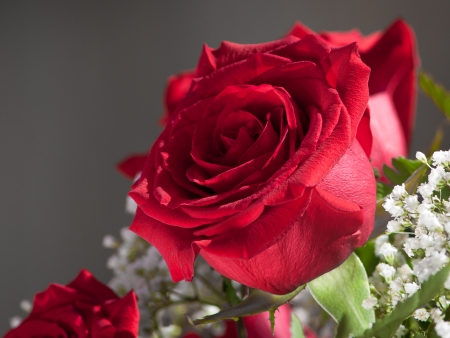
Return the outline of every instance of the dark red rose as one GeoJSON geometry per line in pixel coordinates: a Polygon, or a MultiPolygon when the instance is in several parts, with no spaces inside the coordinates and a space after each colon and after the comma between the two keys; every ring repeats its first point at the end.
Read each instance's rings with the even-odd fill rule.
{"type": "Polygon", "coordinates": [[[317,36],[309,35],[302,39],[292,36],[273,42],[256,45],[240,45],[224,41],[217,51],[205,46],[187,95],[179,102],[166,127],[151,149],[141,175],[129,194],[139,205],[131,229],[156,247],[165,259],[174,281],[191,280],[193,276],[193,263],[198,253],[221,274],[246,285],[278,294],[286,293],[341,264],[356,247],[364,244],[372,230],[375,204],[375,181],[367,156],[371,149],[369,121],[367,113],[369,69],[360,59],[355,43],[339,48],[332,48],[317,36]],[[366,133],[368,142],[361,144],[355,139],[358,128],[366,133]]]}
{"type": "Polygon", "coordinates": [[[194,75],[192,71],[186,71],[175,75],[173,75],[168,78],[164,96],[165,115],[162,120],[162,124],[166,124],[170,115],[174,112],[177,107],[179,103],[185,96],[189,89],[193,79],[194,75]]]}
{"type": "MultiPolygon", "coordinates": [[[[412,131],[414,126],[415,109],[417,90],[417,79],[416,74],[419,63],[414,33],[411,27],[401,20],[396,20],[384,33],[376,32],[368,36],[362,36],[358,29],[347,32],[321,32],[317,35],[335,47],[345,46],[352,42],[357,42],[362,61],[371,68],[369,83],[369,90],[370,124],[373,137],[373,143],[370,156],[373,166],[381,171],[383,164],[391,165],[391,158],[401,156],[406,156],[411,142],[412,131]]],[[[298,22],[292,29],[289,34],[302,38],[308,34],[315,33],[298,22]]],[[[356,137],[361,144],[366,142],[366,135],[360,131],[356,137]]]]}
{"type": "Polygon", "coordinates": [[[52,284],[44,291],[35,295],[33,309],[27,318],[16,328],[6,333],[5,338],[49,337],[62,338],[129,338],[138,337],[139,315],[135,294],[131,292],[121,299],[109,288],[97,280],[87,270],[82,270],[74,280],[66,286],[56,284],[52,284]]]}
{"type": "MultiPolygon", "coordinates": [[[[291,321],[291,310],[289,304],[283,304],[275,313],[275,322],[274,335],[272,335],[269,318],[269,312],[266,312],[251,316],[245,317],[243,319],[244,327],[248,338],[265,338],[269,337],[280,338],[287,338],[291,337],[290,323],[291,321]]],[[[214,336],[217,338],[238,338],[237,329],[237,324],[233,321],[225,321],[226,328],[225,331],[222,335],[214,336]]],[[[201,336],[194,330],[183,335],[183,338],[201,338],[201,336]]],[[[307,338],[317,338],[313,331],[307,328],[304,328],[304,333],[307,338]]]]}

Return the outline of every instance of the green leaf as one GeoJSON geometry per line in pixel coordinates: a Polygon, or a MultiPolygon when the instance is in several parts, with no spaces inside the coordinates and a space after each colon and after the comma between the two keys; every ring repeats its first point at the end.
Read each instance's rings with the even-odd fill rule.
{"type": "Polygon", "coordinates": [[[401,156],[400,157],[392,159],[392,165],[394,169],[384,165],[383,170],[384,174],[392,183],[396,185],[400,185],[404,183],[412,174],[416,170],[420,167],[423,163],[417,160],[413,160],[405,158],[401,156]]]}
{"type": "Polygon", "coordinates": [[[430,277],[427,281],[423,283],[420,289],[409,298],[396,306],[392,312],[376,322],[371,329],[367,330],[361,337],[368,338],[376,337],[379,338],[385,338],[392,337],[405,319],[412,315],[415,310],[423,306],[435,297],[439,293],[449,274],[450,268],[450,264],[436,274],[430,277]]]}
{"type": "Polygon", "coordinates": [[[291,317],[291,324],[290,328],[291,332],[291,338],[305,338],[305,335],[302,326],[301,322],[295,314],[292,314],[291,317]]]}
{"type": "Polygon", "coordinates": [[[357,256],[353,253],[341,266],[312,281],[307,284],[312,295],[319,305],[330,314],[333,319],[339,324],[336,337],[343,337],[347,338],[349,334],[360,335],[375,321],[374,310],[367,310],[362,307],[362,301],[370,297],[370,293],[367,275],[363,265],[357,256]]]}
{"type": "MultiPolygon", "coordinates": [[[[383,233],[386,229],[386,225],[391,219],[391,215],[386,211],[382,205],[384,204],[386,197],[382,199],[377,201],[374,228],[370,236],[370,239],[377,237],[383,233]]],[[[421,182],[428,168],[424,163],[419,168],[414,171],[405,182],[405,189],[409,194],[413,194],[418,186],[421,182]]]]}
{"type": "Polygon", "coordinates": [[[223,320],[232,319],[253,315],[275,309],[289,301],[302,291],[306,287],[303,285],[287,295],[275,295],[255,289],[252,291],[248,297],[238,304],[227,309],[221,311],[213,315],[207,316],[201,319],[192,320],[191,318],[187,316],[188,321],[193,325],[195,325],[211,323],[223,320]]]}
{"type": "Polygon", "coordinates": [[[439,150],[440,148],[441,150],[441,146],[444,136],[444,131],[442,126],[439,126],[436,131],[434,137],[427,153],[427,157],[431,157],[434,152],[439,150]]]}
{"type": "Polygon", "coordinates": [[[428,74],[422,71],[421,72],[419,77],[420,85],[421,89],[431,98],[439,109],[443,112],[446,117],[450,119],[450,95],[443,86],[435,82],[433,78],[428,74]]]}
{"type": "Polygon", "coordinates": [[[385,184],[386,183],[381,182],[377,182],[377,200],[379,200],[383,198],[391,193],[393,189],[393,186],[385,184]]]}

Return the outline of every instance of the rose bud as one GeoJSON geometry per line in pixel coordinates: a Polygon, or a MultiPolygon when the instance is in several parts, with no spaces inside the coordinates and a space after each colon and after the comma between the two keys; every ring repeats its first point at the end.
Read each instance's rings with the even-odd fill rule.
{"type": "MultiPolygon", "coordinates": [[[[382,172],[383,164],[391,165],[391,159],[400,156],[407,156],[410,145],[414,123],[417,88],[417,81],[416,74],[419,63],[414,33],[411,27],[401,20],[397,20],[384,32],[376,32],[364,37],[357,29],[347,32],[321,32],[317,35],[334,47],[340,47],[356,41],[362,61],[371,68],[369,83],[369,91],[370,123],[373,139],[370,157],[373,166],[382,172]]],[[[302,38],[308,34],[317,34],[298,22],[291,30],[289,34],[302,38]]],[[[365,133],[358,131],[357,138],[361,144],[367,142],[365,133]]]]}
{"type": "Polygon", "coordinates": [[[130,338],[137,337],[139,322],[139,312],[135,295],[132,291],[121,299],[109,288],[94,278],[90,272],[83,270],[72,282],[67,285],[52,284],[44,291],[35,295],[32,311],[26,319],[17,327],[7,332],[4,338],[52,337],[74,337],[130,338]]]}
{"type": "Polygon", "coordinates": [[[255,45],[243,45],[225,42],[216,51],[205,45],[195,72],[195,77],[186,96],[178,103],[165,128],[152,147],[140,176],[129,194],[139,205],[131,229],[156,247],[167,262],[173,281],[192,281],[194,258],[200,253],[209,264],[221,274],[246,285],[277,294],[284,294],[340,265],[355,248],[365,243],[373,227],[375,203],[375,179],[367,156],[370,151],[370,130],[367,117],[369,69],[361,60],[355,43],[339,48],[332,48],[317,36],[309,35],[303,38],[289,36],[277,41],[255,45]],[[356,138],[358,128],[365,131],[368,142],[360,144],[356,138]]]}

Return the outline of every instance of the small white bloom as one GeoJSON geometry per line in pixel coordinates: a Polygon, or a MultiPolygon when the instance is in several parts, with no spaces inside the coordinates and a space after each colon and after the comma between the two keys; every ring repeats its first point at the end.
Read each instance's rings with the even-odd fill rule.
{"type": "Polygon", "coordinates": [[[417,160],[418,160],[425,164],[428,164],[428,162],[427,158],[424,153],[423,153],[419,151],[417,153],[416,151],[416,156],[417,160]]]}
{"type": "Polygon", "coordinates": [[[410,241],[406,241],[406,243],[404,243],[403,248],[405,252],[409,257],[413,257],[414,256],[414,252],[412,250],[410,243],[410,241]]]}
{"type": "Polygon", "coordinates": [[[418,224],[421,225],[425,226],[428,230],[433,231],[440,231],[444,230],[442,225],[439,221],[435,214],[428,210],[426,210],[421,213],[419,217],[418,224]]]}
{"type": "Polygon", "coordinates": [[[24,299],[26,300],[22,300],[20,304],[20,307],[23,311],[28,313],[31,312],[32,308],[32,303],[28,300],[24,299]]]}
{"type": "Polygon", "coordinates": [[[400,292],[401,291],[403,286],[403,282],[400,278],[396,278],[395,280],[391,282],[390,286],[389,286],[392,291],[396,293],[400,292]]]}
{"type": "Polygon", "coordinates": [[[448,305],[449,305],[449,301],[447,300],[445,296],[440,296],[439,298],[439,302],[442,307],[444,310],[447,309],[448,305]]]}
{"type": "Polygon", "coordinates": [[[427,248],[433,246],[433,237],[425,234],[422,234],[419,239],[420,243],[420,247],[423,248],[427,248]]]}
{"type": "Polygon", "coordinates": [[[415,310],[413,314],[414,318],[420,321],[424,321],[423,322],[427,321],[430,316],[430,315],[425,308],[420,308],[416,310],[415,310]]]}
{"type": "Polygon", "coordinates": [[[406,264],[405,264],[400,267],[399,267],[397,271],[400,278],[404,281],[409,281],[411,278],[412,273],[412,269],[406,264]]]}
{"type": "Polygon", "coordinates": [[[106,235],[107,236],[104,236],[102,244],[104,246],[102,247],[114,249],[118,247],[119,245],[118,241],[111,235],[106,235]]]}
{"type": "Polygon", "coordinates": [[[388,232],[391,233],[395,232],[399,232],[403,230],[403,228],[399,222],[394,220],[392,220],[388,222],[387,227],[388,232]]]}
{"type": "Polygon", "coordinates": [[[376,269],[380,275],[381,276],[388,280],[392,278],[395,274],[396,271],[394,267],[384,263],[381,263],[377,265],[376,269]]]}
{"type": "Polygon", "coordinates": [[[416,209],[420,204],[418,200],[418,196],[416,195],[409,195],[411,196],[407,196],[404,201],[406,209],[411,212],[414,212],[416,209]]]}
{"type": "Polygon", "coordinates": [[[378,302],[377,298],[373,297],[369,297],[369,298],[363,301],[362,304],[363,308],[367,310],[372,310],[378,302]]]}
{"type": "Polygon", "coordinates": [[[394,259],[394,255],[399,251],[394,246],[387,242],[382,245],[379,250],[379,257],[385,257],[383,258],[387,261],[391,261],[394,259]]]}
{"type": "Polygon", "coordinates": [[[448,290],[450,290],[450,273],[449,276],[448,276],[444,285],[444,288],[448,290]]]}
{"type": "Polygon", "coordinates": [[[125,202],[125,211],[129,214],[133,215],[135,214],[137,209],[137,205],[136,203],[131,197],[127,196],[125,202]]]}
{"type": "Polygon", "coordinates": [[[380,256],[380,249],[383,244],[388,242],[389,241],[389,237],[386,235],[380,235],[380,236],[376,238],[375,243],[375,254],[376,256],[380,256]]]}
{"type": "Polygon", "coordinates": [[[448,152],[444,151],[437,151],[433,153],[432,157],[432,161],[433,165],[438,166],[436,165],[446,164],[444,163],[448,162],[448,152]]]}
{"type": "Polygon", "coordinates": [[[138,236],[127,228],[125,227],[121,229],[121,236],[125,243],[126,244],[131,244],[135,241],[138,236]]]}
{"type": "Polygon", "coordinates": [[[404,336],[406,332],[406,329],[404,325],[400,325],[395,334],[395,336],[396,338],[400,338],[404,336]]]}
{"type": "Polygon", "coordinates": [[[13,316],[15,317],[10,318],[9,323],[11,328],[15,328],[19,326],[21,324],[22,320],[22,318],[18,316],[13,316]]]}
{"type": "Polygon", "coordinates": [[[435,187],[429,184],[424,184],[424,183],[420,185],[417,190],[422,196],[423,197],[431,197],[432,193],[433,194],[435,187]]]}
{"type": "Polygon", "coordinates": [[[435,330],[439,337],[444,338],[450,338],[450,323],[442,320],[438,322],[437,322],[435,326],[435,330]]]}
{"type": "Polygon", "coordinates": [[[403,215],[404,211],[402,207],[396,204],[398,203],[398,202],[390,197],[386,199],[383,205],[384,209],[392,215],[392,217],[398,217],[402,215],[403,215]]]}
{"type": "Polygon", "coordinates": [[[430,315],[432,319],[435,323],[441,322],[443,318],[442,313],[442,311],[436,308],[434,308],[430,310],[430,315]]]}
{"type": "Polygon", "coordinates": [[[403,184],[400,186],[398,185],[394,187],[394,188],[392,191],[391,196],[398,200],[407,195],[407,190],[406,192],[405,185],[403,184]]]}
{"type": "Polygon", "coordinates": [[[414,282],[412,283],[406,283],[404,286],[405,292],[409,295],[407,296],[411,296],[421,287],[414,282]]]}
{"type": "Polygon", "coordinates": [[[445,231],[449,234],[450,234],[450,222],[446,222],[444,226],[445,231]]]}
{"type": "Polygon", "coordinates": [[[443,178],[445,174],[445,171],[443,167],[441,166],[437,166],[437,167],[432,169],[428,177],[429,184],[436,186],[440,183],[443,178]]]}

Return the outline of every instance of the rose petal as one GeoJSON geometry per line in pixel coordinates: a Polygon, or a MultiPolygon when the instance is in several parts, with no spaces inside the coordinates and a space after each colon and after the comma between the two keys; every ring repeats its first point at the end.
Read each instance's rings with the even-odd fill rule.
{"type": "Polygon", "coordinates": [[[152,217],[148,217],[140,208],[138,208],[132,224],[129,229],[134,232],[157,248],[160,253],[163,257],[168,266],[169,271],[174,282],[178,282],[182,280],[191,282],[194,272],[194,261],[200,249],[192,243],[199,239],[188,229],[171,226],[158,221],[152,217]]]}

